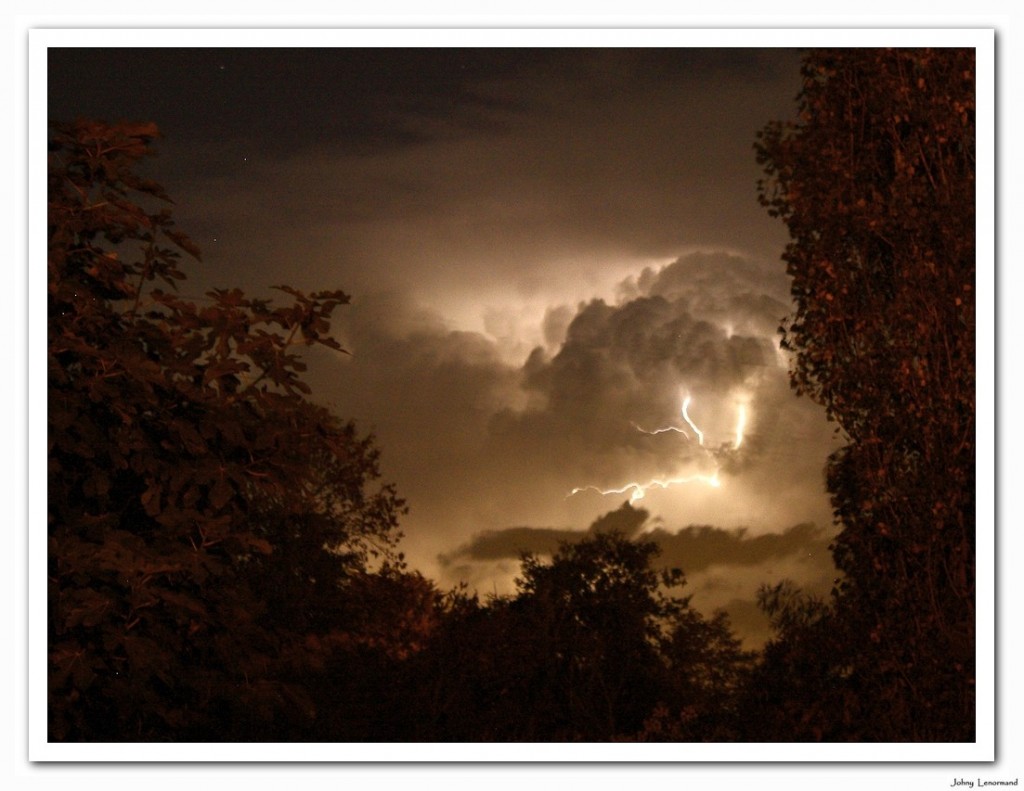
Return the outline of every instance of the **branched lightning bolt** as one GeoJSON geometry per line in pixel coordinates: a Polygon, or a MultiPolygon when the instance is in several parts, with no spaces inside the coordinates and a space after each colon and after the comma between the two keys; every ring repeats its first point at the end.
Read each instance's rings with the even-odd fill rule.
{"type": "MultiPolygon", "coordinates": [[[[603,495],[623,494],[630,491],[630,503],[643,499],[648,490],[652,488],[667,489],[672,486],[693,483],[702,483],[714,488],[721,487],[718,465],[712,475],[696,474],[666,478],[655,478],[645,483],[631,482],[619,487],[606,489],[591,485],[574,488],[566,497],[570,497],[584,491],[593,491],[603,495]]],[[[737,451],[743,443],[746,424],[746,408],[741,403],[738,408],[737,422],[732,449],[737,451]]],[[[681,412],[683,418],[696,435],[700,446],[704,448],[704,435],[691,418],[687,412],[693,398],[687,394],[682,403],[681,412]]],[[[669,426],[647,431],[633,421],[632,426],[642,433],[653,435],[669,432],[677,432],[689,438],[689,434],[681,427],[669,426]]],[[[718,453],[705,449],[706,453],[714,459],[725,449],[724,445],[718,453]]]]}
{"type": "Polygon", "coordinates": [[[656,435],[667,432],[675,432],[680,433],[689,438],[689,434],[685,430],[680,427],[672,426],[668,426],[652,430],[648,430],[644,429],[635,422],[631,422],[631,425],[639,432],[650,435],[656,435]]]}
{"type": "Polygon", "coordinates": [[[717,469],[713,475],[695,475],[663,479],[653,479],[645,484],[631,482],[618,488],[604,489],[594,486],[575,487],[568,496],[572,496],[583,491],[595,491],[602,495],[621,494],[631,490],[630,502],[634,502],[644,498],[647,490],[655,487],[665,489],[675,485],[697,482],[703,483],[714,488],[718,488],[721,484],[717,469]]]}
{"type": "Polygon", "coordinates": [[[704,437],[703,432],[700,431],[690,418],[688,414],[688,407],[691,401],[691,396],[687,395],[682,404],[682,415],[685,421],[687,422],[697,435],[699,444],[703,447],[704,443],[704,437]]]}

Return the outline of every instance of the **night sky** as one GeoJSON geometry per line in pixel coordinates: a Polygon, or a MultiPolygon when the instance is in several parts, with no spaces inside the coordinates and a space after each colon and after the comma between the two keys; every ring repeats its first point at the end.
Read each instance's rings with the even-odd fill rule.
{"type": "Polygon", "coordinates": [[[839,442],[821,409],[791,392],[776,327],[791,310],[782,253],[786,230],[756,203],[755,132],[771,119],[792,117],[799,84],[799,52],[785,49],[76,49],[49,50],[49,116],[155,121],[165,135],[146,171],[175,197],[175,218],[205,253],[181,291],[198,299],[211,286],[238,286],[256,295],[281,282],[306,290],[341,288],[353,297],[336,315],[335,332],[352,356],[319,350],[308,357],[315,398],[377,437],[385,477],[409,503],[403,546],[411,565],[447,588],[463,580],[482,594],[511,592],[520,550],[550,552],[560,539],[611,527],[657,538],[666,563],[683,567],[698,609],[727,608],[737,629],[754,642],[766,633],[753,602],[758,585],[787,577],[817,592],[827,592],[836,574],[827,548],[832,529],[822,467],[839,442]]]}

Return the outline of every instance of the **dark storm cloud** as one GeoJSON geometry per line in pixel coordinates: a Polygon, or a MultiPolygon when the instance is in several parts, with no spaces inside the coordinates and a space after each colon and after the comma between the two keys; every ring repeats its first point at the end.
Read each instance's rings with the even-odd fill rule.
{"type": "Polygon", "coordinates": [[[690,526],[676,532],[658,528],[644,535],[662,548],[660,560],[667,565],[676,566],[691,574],[706,570],[713,566],[747,566],[763,564],[767,561],[792,556],[827,555],[829,538],[824,529],[813,524],[805,523],[790,527],[777,534],[752,535],[746,528],[726,529],[710,526],[690,526]]]}
{"type": "MultiPolygon", "coordinates": [[[[745,528],[727,529],[710,526],[689,526],[674,532],[661,527],[643,533],[642,538],[656,543],[661,551],[658,560],[659,565],[682,568],[688,575],[703,572],[714,566],[753,566],[790,556],[804,557],[827,554],[829,538],[822,528],[806,523],[793,526],[777,534],[752,535],[745,528]]],[[[444,565],[474,561],[493,561],[518,558],[525,552],[551,556],[560,543],[578,541],[589,535],[608,530],[616,530],[628,536],[636,536],[649,514],[626,503],[619,509],[599,518],[585,531],[548,528],[515,527],[481,532],[452,552],[441,556],[444,565]]]]}
{"type": "Polygon", "coordinates": [[[493,131],[508,128],[502,119],[544,108],[537,86],[559,81],[574,84],[595,100],[625,85],[693,79],[786,79],[795,63],[793,52],[776,50],[504,48],[180,48],[49,48],[48,53],[48,92],[51,117],[87,115],[112,120],[123,118],[153,120],[172,136],[208,141],[248,139],[260,149],[278,155],[327,144],[366,153],[421,143],[431,137],[424,121],[440,119],[459,128],[493,131]]]}
{"type": "Polygon", "coordinates": [[[53,116],[93,115],[154,120],[163,128],[162,156],[149,165],[178,201],[178,221],[204,248],[208,280],[217,284],[293,282],[309,288],[338,285],[362,296],[379,289],[405,289],[443,312],[464,311],[497,287],[525,301],[569,293],[574,301],[598,294],[612,269],[620,280],[638,259],[663,259],[700,246],[776,253],[784,231],[755,204],[753,185],[758,173],[752,150],[753,135],[765,120],[785,114],[799,85],[796,52],[786,50],[592,49],[400,49],[53,50],[50,54],[50,109],[53,116]]]}
{"type": "Polygon", "coordinates": [[[339,337],[352,356],[343,358],[324,351],[311,360],[316,388],[328,402],[336,402],[341,413],[357,418],[367,428],[377,432],[389,455],[410,461],[419,471],[422,485],[434,492],[449,492],[459,489],[457,468],[477,452],[491,415],[508,403],[508,395],[516,386],[516,371],[501,360],[493,341],[478,333],[450,329],[436,314],[417,308],[396,295],[356,300],[337,328],[339,337]]]}
{"type": "Polygon", "coordinates": [[[254,150],[276,157],[291,156],[298,150],[327,145],[358,153],[389,151],[430,139],[424,119],[453,119],[467,129],[494,129],[501,115],[526,110],[522,101],[485,95],[474,88],[477,83],[515,72],[525,59],[541,63],[551,59],[543,52],[483,49],[245,48],[194,48],[94,49],[50,48],[48,60],[51,116],[86,114],[111,120],[127,117],[154,120],[172,140],[188,137],[203,143],[246,141],[254,150]]]}
{"type": "Polygon", "coordinates": [[[588,536],[614,532],[630,537],[638,533],[650,514],[642,509],[635,509],[627,502],[619,508],[596,519],[586,531],[553,528],[513,527],[501,530],[488,530],[475,535],[470,541],[452,552],[440,555],[439,562],[446,567],[458,562],[477,561],[496,561],[506,559],[518,559],[525,553],[550,556],[556,552],[560,544],[577,542],[588,536]]]}

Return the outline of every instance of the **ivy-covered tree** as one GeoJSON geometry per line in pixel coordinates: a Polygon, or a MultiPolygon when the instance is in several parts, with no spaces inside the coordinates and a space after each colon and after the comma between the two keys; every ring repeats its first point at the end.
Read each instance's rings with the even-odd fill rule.
{"type": "Polygon", "coordinates": [[[308,294],[280,286],[290,301],[281,307],[234,289],[215,289],[199,299],[178,294],[183,254],[198,260],[198,249],[174,224],[165,191],[139,175],[138,166],[158,132],[152,124],[52,123],[49,151],[48,342],[49,719],[51,740],[278,739],[316,717],[315,697],[297,680],[316,660],[316,633],[347,580],[366,573],[371,561],[399,566],[397,520],[403,506],[390,486],[374,486],[379,464],[373,442],[310,401],[300,349],[317,344],[342,352],[330,333],[331,311],[349,300],[340,290],[308,294]]]}
{"type": "Polygon", "coordinates": [[[822,404],[849,442],[828,461],[828,485],[840,531],[832,551],[843,576],[836,601],[842,622],[851,629],[847,672],[887,703],[887,716],[875,723],[874,738],[889,740],[971,740],[974,720],[975,451],[975,55],[972,49],[849,49],[810,52],[804,59],[798,121],[771,123],[760,135],[756,154],[767,176],[760,184],[760,202],[787,224],[792,239],[784,253],[797,311],[784,330],[784,347],[795,353],[792,386],[822,404]]]}

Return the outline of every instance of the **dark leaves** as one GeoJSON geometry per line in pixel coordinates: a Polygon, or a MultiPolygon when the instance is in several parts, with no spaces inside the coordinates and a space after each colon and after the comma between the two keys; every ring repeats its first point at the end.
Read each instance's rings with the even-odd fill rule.
{"type": "Polygon", "coordinates": [[[163,190],[134,172],[158,132],[154,125],[80,122],[52,125],[49,180],[49,466],[51,735],[66,739],[250,738],[252,717],[230,717],[232,709],[260,712],[252,728],[263,727],[280,715],[307,722],[315,710],[306,695],[285,678],[298,671],[280,657],[279,645],[301,641],[314,624],[291,614],[336,606],[336,592],[347,576],[366,569],[371,545],[384,561],[392,559],[400,502],[390,487],[369,490],[378,473],[374,445],[325,410],[309,402],[300,349],[315,344],[341,349],[330,335],[330,314],[349,297],[337,290],[307,294],[285,287],[292,304],[277,306],[233,288],[213,290],[204,306],[153,286],[183,282],[179,250],[198,260],[200,251],[174,224],[163,190]]]}
{"type": "Polygon", "coordinates": [[[771,123],[759,136],[755,151],[767,177],[759,183],[760,203],[787,223],[792,240],[784,253],[797,315],[783,329],[783,348],[797,353],[791,384],[823,405],[851,442],[828,461],[828,485],[841,530],[834,547],[836,563],[846,576],[836,601],[847,635],[847,661],[877,686],[871,694],[896,701],[886,729],[866,729],[893,738],[970,739],[974,697],[968,672],[941,670],[941,658],[973,638],[975,312],[971,285],[975,275],[974,132],[974,51],[966,50],[820,50],[805,57],[797,123],[771,123]]]}

